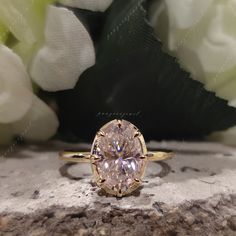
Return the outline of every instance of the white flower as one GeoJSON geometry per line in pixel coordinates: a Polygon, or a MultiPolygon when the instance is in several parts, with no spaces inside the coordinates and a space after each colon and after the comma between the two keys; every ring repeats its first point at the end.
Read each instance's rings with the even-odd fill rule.
{"type": "Polygon", "coordinates": [[[9,123],[14,122],[22,118],[32,105],[33,100],[33,96],[30,79],[20,58],[8,48],[4,45],[0,45],[0,123],[9,123]]]}
{"type": "Polygon", "coordinates": [[[114,0],[59,0],[60,3],[67,6],[79,8],[89,10],[95,11],[99,11],[103,12],[104,11],[110,6],[113,1],[114,0]]]}
{"type": "Polygon", "coordinates": [[[70,11],[65,8],[60,8],[48,5],[56,0],[36,0],[32,1],[24,0],[1,0],[0,15],[0,144],[9,142],[16,136],[20,136],[27,140],[34,141],[43,141],[48,139],[56,133],[59,123],[56,115],[50,107],[49,107],[33,93],[31,79],[41,88],[48,91],[55,91],[69,89],[73,88],[84,71],[95,63],[95,52],[93,43],[86,29],[76,16],[70,11]]]}
{"type": "Polygon", "coordinates": [[[4,45],[0,45],[0,85],[1,90],[0,93],[0,144],[9,142],[14,136],[19,136],[23,137],[27,140],[44,141],[54,135],[58,127],[58,120],[54,112],[36,96],[33,93],[30,80],[26,71],[26,69],[19,56],[17,55],[11,50],[4,45]]]}
{"type": "MultiPolygon", "coordinates": [[[[11,47],[19,56],[23,59],[24,63],[29,63],[32,56],[38,48],[43,42],[43,36],[45,20],[47,5],[54,0],[32,0],[34,1],[24,0],[21,1],[17,0],[1,0],[0,15],[0,24],[3,24],[8,31],[14,36],[15,40],[11,47]]],[[[0,34],[5,32],[1,30],[0,34]]]]}
{"type": "Polygon", "coordinates": [[[157,2],[152,6],[151,13],[151,21],[157,34],[162,41],[166,49],[179,60],[181,66],[192,74],[192,78],[200,81],[205,84],[206,89],[216,92],[216,95],[229,101],[229,105],[236,107],[236,27],[236,0],[226,0],[222,1],[214,0],[162,0],[157,2]]]}
{"type": "MultiPolygon", "coordinates": [[[[227,100],[230,106],[236,107],[236,17],[236,0],[178,0],[162,0],[155,1],[150,10],[150,17],[151,23],[154,28],[156,33],[163,43],[166,50],[179,60],[180,64],[185,70],[190,72],[193,78],[203,83],[207,89],[215,92],[217,96],[227,100]]],[[[235,144],[236,130],[236,126],[225,131],[213,133],[209,138],[212,140],[221,141],[228,144],[235,144]]]]}
{"type": "Polygon", "coordinates": [[[32,78],[43,90],[54,91],[69,89],[73,88],[82,73],[88,68],[95,64],[95,52],[92,40],[86,29],[77,17],[70,11],[64,8],[55,7],[48,4],[56,0],[36,0],[32,1],[24,0],[1,0],[0,14],[0,41],[3,36],[1,34],[6,34],[5,29],[9,30],[16,40],[12,46],[13,51],[17,53],[23,60],[24,64],[26,64],[31,73],[32,78]],[[3,30],[1,25],[5,25],[3,30]]]}
{"type": "Polygon", "coordinates": [[[72,89],[75,85],[79,77],[83,72],[94,64],[95,64],[95,52],[92,41],[87,31],[82,24],[71,11],[64,8],[60,8],[52,6],[48,6],[48,11],[45,32],[45,42],[42,48],[39,50],[32,63],[31,72],[32,79],[43,89],[49,91],[55,91],[68,89],[72,89]]]}

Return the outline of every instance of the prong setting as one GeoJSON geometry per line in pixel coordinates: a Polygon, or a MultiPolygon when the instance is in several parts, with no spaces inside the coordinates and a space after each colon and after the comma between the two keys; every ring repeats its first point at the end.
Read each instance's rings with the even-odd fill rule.
{"type": "Polygon", "coordinates": [[[134,138],[140,137],[142,135],[140,131],[136,131],[134,135],[134,138]]]}
{"type": "Polygon", "coordinates": [[[121,128],[122,121],[118,119],[117,122],[118,127],[121,128]]]}
{"type": "Polygon", "coordinates": [[[140,184],[142,181],[139,179],[135,178],[135,180],[134,178],[135,182],[140,184]]]}
{"type": "Polygon", "coordinates": [[[95,162],[101,161],[101,157],[100,157],[96,155],[91,155],[91,160],[92,164],[97,163],[95,162]]]}
{"type": "Polygon", "coordinates": [[[97,134],[98,136],[105,137],[105,132],[101,130],[99,130],[97,134]]]}
{"type": "Polygon", "coordinates": [[[106,180],[107,179],[100,178],[98,181],[98,182],[101,186],[106,180]]]}

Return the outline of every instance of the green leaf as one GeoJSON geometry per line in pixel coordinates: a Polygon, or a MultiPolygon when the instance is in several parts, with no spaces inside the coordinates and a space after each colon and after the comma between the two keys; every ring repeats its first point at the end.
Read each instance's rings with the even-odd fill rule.
{"type": "Polygon", "coordinates": [[[147,140],[152,139],[161,139],[165,138],[172,139],[199,138],[217,130],[223,130],[236,124],[236,110],[228,106],[226,101],[215,96],[215,94],[204,89],[202,84],[191,79],[188,73],[182,70],[176,60],[162,51],[162,45],[155,37],[147,19],[146,0],[120,0],[114,2],[108,12],[108,17],[102,35],[99,40],[96,65],[83,74],[74,90],[58,93],[58,97],[61,125],[61,132],[65,135],[74,135],[82,139],[91,140],[99,127],[109,120],[122,117],[136,124],[144,134],[147,140]],[[115,112],[124,113],[134,113],[127,116],[111,114],[115,112]],[[100,114],[110,112],[110,116],[100,114]]]}

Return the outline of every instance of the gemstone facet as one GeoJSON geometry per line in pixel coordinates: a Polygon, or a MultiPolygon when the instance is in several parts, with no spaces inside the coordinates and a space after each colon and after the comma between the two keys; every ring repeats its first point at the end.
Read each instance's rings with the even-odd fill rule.
{"type": "Polygon", "coordinates": [[[92,162],[92,168],[96,181],[101,188],[114,195],[121,196],[128,194],[140,185],[140,181],[144,173],[147,161],[145,156],[147,152],[143,136],[134,125],[127,121],[123,120],[113,120],[101,128],[95,137],[92,148],[91,153],[95,161],[92,162]]]}

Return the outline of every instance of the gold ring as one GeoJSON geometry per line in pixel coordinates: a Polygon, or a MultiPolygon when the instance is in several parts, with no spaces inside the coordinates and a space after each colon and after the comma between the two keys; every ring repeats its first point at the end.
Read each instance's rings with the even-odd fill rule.
{"type": "Polygon", "coordinates": [[[172,152],[163,152],[159,151],[155,152],[148,152],[143,136],[136,126],[125,120],[112,120],[101,128],[97,133],[94,139],[92,147],[90,152],[64,151],[59,153],[59,158],[66,161],[73,162],[86,162],[91,163],[94,178],[97,185],[108,193],[120,197],[130,194],[142,184],[142,179],[144,175],[146,167],[148,161],[160,161],[172,158],[175,154],[172,152]]]}

